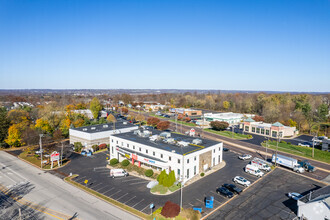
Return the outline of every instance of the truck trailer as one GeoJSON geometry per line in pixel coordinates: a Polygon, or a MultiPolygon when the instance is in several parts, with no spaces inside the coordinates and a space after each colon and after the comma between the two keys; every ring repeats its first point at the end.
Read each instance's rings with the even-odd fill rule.
{"type": "Polygon", "coordinates": [[[276,163],[285,167],[292,169],[292,170],[297,172],[302,173],[304,172],[304,168],[299,164],[297,159],[292,158],[285,156],[277,154],[277,159],[275,154],[273,154],[272,157],[272,162],[275,163],[275,157],[276,159],[276,163]]]}

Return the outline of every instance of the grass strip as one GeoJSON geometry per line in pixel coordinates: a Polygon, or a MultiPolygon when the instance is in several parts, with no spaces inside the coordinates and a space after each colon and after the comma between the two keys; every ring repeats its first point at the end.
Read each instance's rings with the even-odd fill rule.
{"type": "MultiPolygon", "coordinates": [[[[278,145],[278,150],[299,156],[300,156],[313,159],[316,160],[328,163],[330,163],[330,153],[326,151],[323,151],[319,149],[314,148],[314,159],[312,156],[312,147],[307,147],[295,145],[288,143],[284,141],[280,141],[278,145]]],[[[270,148],[276,150],[277,141],[269,141],[268,144],[268,148],[270,148]]],[[[262,143],[262,146],[266,146],[266,142],[262,143]]]]}
{"type": "Polygon", "coordinates": [[[176,123],[181,124],[192,127],[196,127],[196,124],[188,122],[186,122],[178,120],[177,121],[172,119],[168,121],[170,121],[176,123]]]}
{"type": "Polygon", "coordinates": [[[250,139],[253,137],[250,135],[245,135],[237,133],[234,133],[230,131],[216,131],[212,129],[208,128],[207,129],[203,129],[207,132],[213,133],[218,135],[227,137],[233,139],[241,140],[242,139],[250,139]]]}
{"type": "Polygon", "coordinates": [[[91,189],[76,182],[71,179],[78,176],[79,175],[72,175],[74,176],[64,178],[65,181],[87,192],[105,201],[133,214],[144,219],[147,219],[149,215],[148,215],[133,208],[123,204],[117,201],[106,196],[91,189]]]}

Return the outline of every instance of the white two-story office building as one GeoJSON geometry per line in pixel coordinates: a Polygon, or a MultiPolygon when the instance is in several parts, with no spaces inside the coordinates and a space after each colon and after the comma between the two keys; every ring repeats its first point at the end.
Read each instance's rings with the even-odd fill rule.
{"type": "Polygon", "coordinates": [[[155,130],[150,131],[146,130],[138,130],[136,131],[118,134],[112,134],[110,137],[110,158],[116,158],[120,161],[128,159],[134,164],[139,166],[144,165],[159,170],[165,170],[168,172],[174,170],[177,179],[182,180],[183,175],[184,177],[183,181],[185,182],[193,177],[222,162],[223,150],[223,143],[207,139],[198,139],[194,137],[155,130]]]}

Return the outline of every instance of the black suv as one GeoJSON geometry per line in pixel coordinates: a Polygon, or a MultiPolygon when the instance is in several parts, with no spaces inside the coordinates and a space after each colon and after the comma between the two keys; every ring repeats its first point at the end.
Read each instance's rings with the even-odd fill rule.
{"type": "Polygon", "coordinates": [[[216,192],[225,196],[225,197],[232,198],[233,197],[233,193],[228,190],[228,189],[224,187],[219,187],[221,188],[216,189],[216,192]]]}
{"type": "Polygon", "coordinates": [[[236,185],[232,184],[223,184],[223,187],[227,188],[229,190],[234,193],[239,194],[242,192],[242,189],[238,188],[236,185]]]}

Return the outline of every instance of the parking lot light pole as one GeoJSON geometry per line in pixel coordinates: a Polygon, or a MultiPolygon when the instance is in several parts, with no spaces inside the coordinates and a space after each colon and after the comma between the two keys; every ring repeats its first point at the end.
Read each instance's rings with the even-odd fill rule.
{"type": "Polygon", "coordinates": [[[312,154],[313,159],[314,157],[314,153],[315,139],[316,135],[314,135],[313,139],[313,143],[312,154]]]}
{"type": "Polygon", "coordinates": [[[277,165],[277,155],[278,149],[279,139],[280,135],[279,137],[279,133],[278,131],[277,138],[277,142],[275,154],[275,168],[277,165]]]}
{"type": "Polygon", "coordinates": [[[42,156],[43,154],[42,153],[43,149],[42,151],[42,140],[43,134],[39,134],[40,138],[39,144],[40,142],[40,147],[41,161],[41,170],[42,168],[43,159],[42,156]]]}

